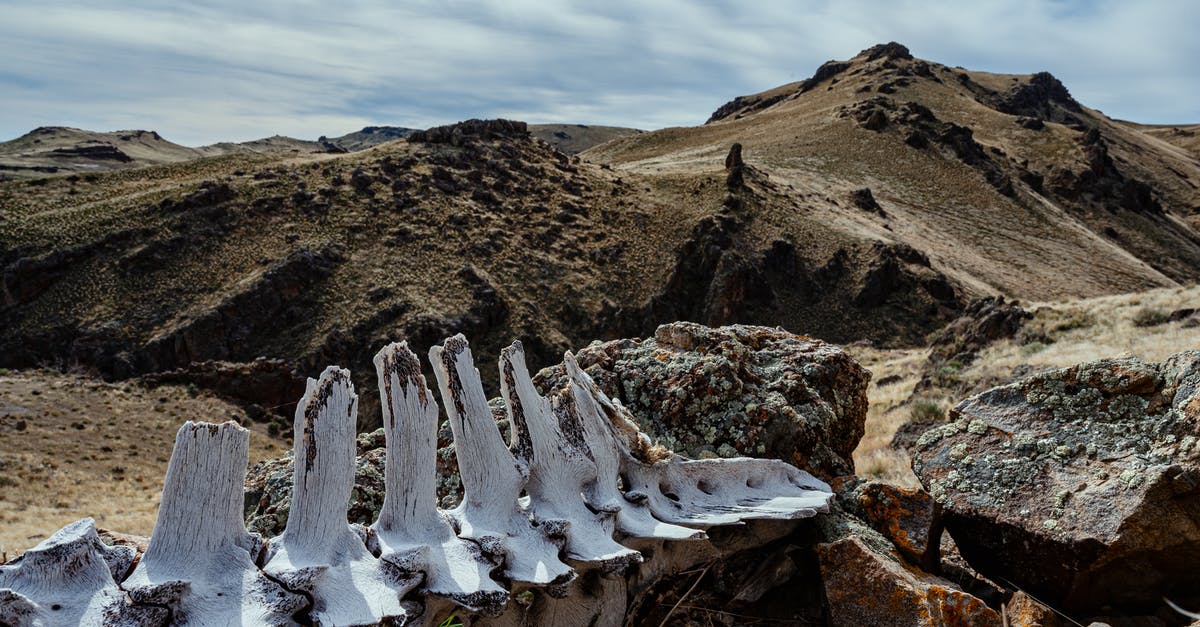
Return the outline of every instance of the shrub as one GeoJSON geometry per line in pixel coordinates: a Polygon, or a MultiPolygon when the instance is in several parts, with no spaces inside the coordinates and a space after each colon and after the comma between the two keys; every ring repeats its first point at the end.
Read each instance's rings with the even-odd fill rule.
{"type": "Polygon", "coordinates": [[[1038,341],[1034,341],[1022,346],[1020,350],[1021,354],[1027,356],[1043,351],[1046,347],[1045,343],[1038,341]]]}
{"type": "Polygon", "coordinates": [[[939,422],[944,420],[945,416],[944,411],[938,403],[926,400],[919,400],[912,403],[909,410],[910,420],[917,422],[939,422]]]}
{"type": "Polygon", "coordinates": [[[1151,307],[1143,307],[1136,312],[1132,319],[1133,324],[1138,327],[1149,327],[1163,324],[1169,321],[1169,315],[1163,310],[1151,307]]]}

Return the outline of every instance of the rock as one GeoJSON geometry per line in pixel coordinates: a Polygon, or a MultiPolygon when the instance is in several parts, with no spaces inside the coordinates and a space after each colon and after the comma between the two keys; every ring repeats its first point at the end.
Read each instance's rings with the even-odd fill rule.
{"type": "Polygon", "coordinates": [[[887,540],[851,517],[835,513],[821,518],[822,534],[827,541],[817,545],[816,550],[827,604],[829,624],[837,626],[890,625],[931,626],[954,625],[1002,625],[1000,614],[980,600],[962,591],[949,581],[922,571],[899,560],[887,540]]]}
{"type": "Polygon", "coordinates": [[[877,241],[872,245],[872,258],[858,286],[851,304],[860,308],[876,308],[882,306],[894,297],[901,299],[910,298],[916,293],[925,292],[934,302],[956,310],[959,306],[954,288],[942,273],[933,269],[927,255],[905,244],[877,241]]]}
{"type": "Polygon", "coordinates": [[[408,141],[414,143],[462,145],[476,139],[487,140],[502,138],[519,139],[526,139],[530,136],[526,122],[501,119],[488,120],[470,119],[459,123],[412,132],[408,137],[408,141]]]}
{"type": "Polygon", "coordinates": [[[1182,308],[1171,311],[1167,317],[1168,321],[1173,322],[1195,317],[1197,312],[1196,308],[1187,307],[1189,308],[1182,308]]]}
{"type": "Polygon", "coordinates": [[[1016,591],[1005,606],[1005,613],[1010,625],[1014,627],[1061,627],[1063,623],[1054,611],[1034,599],[1023,591],[1016,591]]]}
{"type": "Polygon", "coordinates": [[[1003,296],[981,298],[972,302],[961,316],[948,324],[929,339],[931,351],[922,368],[921,378],[914,387],[912,398],[918,398],[936,389],[962,395],[983,389],[978,381],[966,381],[959,378],[959,372],[966,366],[974,362],[979,352],[998,341],[1015,337],[1032,314],[1021,307],[1018,302],[1005,300],[1003,296]]]}
{"type": "MultiPolygon", "coordinates": [[[[575,358],[605,392],[630,408],[643,431],[669,448],[693,458],[747,456],[779,458],[825,479],[853,473],[852,453],[863,433],[867,400],[865,394],[869,373],[838,347],[778,329],[743,325],[710,328],[687,321],[660,325],[652,338],[615,340],[591,345],[579,351],[575,358]]],[[[561,365],[540,371],[534,381],[543,389],[557,387],[565,373],[561,365]]]]}
{"type": "Polygon", "coordinates": [[[1043,130],[1045,127],[1043,120],[1035,117],[1022,117],[1024,116],[1016,118],[1016,123],[1020,126],[1029,130],[1043,130]]]}
{"type": "Polygon", "coordinates": [[[846,493],[838,492],[839,499],[849,509],[853,511],[891,542],[905,560],[929,572],[936,572],[939,566],[942,526],[940,506],[922,489],[909,489],[879,481],[869,481],[861,483],[846,493]]]}
{"type": "Polygon", "coordinates": [[[924,485],[944,509],[944,522],[970,564],[989,578],[1010,582],[1052,605],[1073,612],[1098,614],[1105,606],[1130,614],[1152,613],[1164,596],[1195,607],[1200,599],[1200,459],[1200,351],[1179,353],[1161,364],[1131,358],[1104,360],[1046,373],[988,391],[964,401],[951,412],[952,423],[926,431],[915,447],[912,467],[924,485]]]}
{"type": "Polygon", "coordinates": [[[1031,76],[1029,80],[1018,84],[1005,93],[992,95],[988,104],[1003,112],[1029,118],[1035,118],[1067,124],[1077,122],[1078,118],[1074,115],[1084,112],[1081,105],[1072,97],[1064,85],[1055,77],[1047,72],[1040,72],[1031,76]]]}
{"type": "Polygon", "coordinates": [[[745,164],[742,157],[742,145],[739,143],[734,143],[731,147],[725,161],[725,165],[727,172],[726,184],[730,191],[735,191],[743,187],[744,183],[744,176],[745,164]]]}
{"type": "Polygon", "coordinates": [[[888,123],[888,118],[885,112],[881,109],[877,108],[866,110],[858,119],[860,126],[868,130],[879,131],[885,128],[888,123]]]}
{"type": "Polygon", "coordinates": [[[880,59],[905,60],[913,58],[908,48],[903,45],[893,41],[883,44],[878,44],[860,52],[858,56],[865,56],[868,62],[880,59]]]}
{"type": "Polygon", "coordinates": [[[869,188],[861,188],[851,192],[850,199],[853,204],[860,209],[877,214],[884,215],[883,209],[874,198],[872,192],[869,188]]]}

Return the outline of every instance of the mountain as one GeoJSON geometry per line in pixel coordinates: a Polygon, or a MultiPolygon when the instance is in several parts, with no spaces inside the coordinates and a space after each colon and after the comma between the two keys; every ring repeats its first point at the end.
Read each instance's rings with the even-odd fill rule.
{"type": "Polygon", "coordinates": [[[86,173],[185,162],[201,158],[232,154],[266,154],[287,155],[299,153],[352,152],[404,137],[415,130],[401,127],[371,126],[342,136],[309,141],[279,135],[245,142],[224,142],[193,148],[172,143],[153,131],[138,130],[107,132],[97,132],[64,127],[40,127],[14,140],[0,143],[0,181],[9,178],[35,178],[51,174],[86,173]]]}
{"type": "Polygon", "coordinates": [[[1081,297],[1196,281],[1200,259],[1200,160],[1156,137],[1109,118],[1076,102],[1061,83],[1047,73],[1015,76],[966,71],[914,58],[902,45],[888,44],[870,48],[851,60],[826,62],[810,79],[729,101],[701,127],[663,130],[612,143],[583,154],[585,158],[609,163],[620,172],[720,171],[728,145],[741,141],[747,163],[764,170],[775,184],[787,190],[796,207],[777,217],[815,230],[809,239],[823,242],[859,239],[908,246],[927,256],[932,267],[972,294],[1001,293],[1027,299],[1081,297]]]}
{"type": "Polygon", "coordinates": [[[33,177],[62,172],[88,172],[137,167],[192,160],[206,155],[202,150],[182,146],[165,140],[157,132],[136,130],[104,133],[64,127],[40,127],[12,141],[0,143],[0,177],[33,177]]]}
{"type": "MultiPolygon", "coordinates": [[[[200,158],[232,154],[261,153],[285,155],[299,153],[354,152],[406,137],[417,129],[391,126],[367,126],[360,130],[336,137],[322,136],[315,141],[298,139],[280,135],[243,142],[223,142],[192,148],[169,142],[153,131],[138,130],[107,132],[97,132],[65,127],[41,127],[17,139],[0,143],[0,180],[15,178],[35,178],[53,174],[84,173],[183,162],[200,158]]],[[[575,154],[604,142],[642,132],[637,129],[576,124],[530,125],[530,134],[569,154],[575,154]]]]}
{"type": "MultiPolygon", "coordinates": [[[[593,339],[644,336],[666,321],[768,324],[842,343],[864,340],[887,346],[918,345],[976,298],[995,294],[1038,300],[1086,297],[1195,282],[1200,276],[1200,237],[1196,232],[1200,162],[1182,148],[1081,105],[1049,73],[1009,76],[972,72],[916,59],[899,44],[885,44],[822,67],[808,80],[732,100],[703,125],[630,134],[571,156],[534,137],[523,122],[473,120],[427,130],[352,153],[242,152],[81,178],[55,177],[0,183],[0,367],[69,364],[118,378],[182,369],[171,381],[212,381],[213,360],[246,363],[268,356],[282,373],[312,375],[331,362],[370,373],[370,357],[385,341],[406,338],[421,351],[455,331],[466,333],[483,364],[514,338],[522,339],[532,368],[558,362],[563,351],[593,339]]],[[[265,383],[239,392],[242,402],[277,408],[280,392],[265,383]]],[[[364,416],[374,416],[369,378],[358,376],[364,416]]]]}

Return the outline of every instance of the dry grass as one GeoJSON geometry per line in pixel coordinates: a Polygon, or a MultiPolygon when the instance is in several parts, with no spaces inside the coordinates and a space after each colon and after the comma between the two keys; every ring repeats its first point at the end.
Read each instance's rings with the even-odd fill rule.
{"type": "MultiPolygon", "coordinates": [[[[1018,339],[1000,341],[982,352],[975,362],[959,371],[958,379],[976,383],[976,390],[1012,380],[1016,371],[1042,371],[1100,359],[1131,356],[1148,361],[1160,361],[1179,351],[1200,349],[1200,327],[1181,321],[1146,324],[1148,317],[1159,318],[1179,309],[1200,307],[1200,285],[1069,301],[1038,303],[1028,306],[1035,315],[1018,339]]],[[[911,486],[917,485],[906,455],[889,447],[896,430],[911,418],[915,403],[909,400],[927,355],[927,350],[882,350],[860,347],[849,348],[874,375],[868,392],[870,400],[865,434],[854,454],[858,474],[911,486]]],[[[922,402],[935,403],[945,410],[961,400],[942,389],[922,394],[922,402]]]]}
{"type": "MultiPolygon", "coordinates": [[[[95,518],[98,526],[146,536],[152,531],[164,475],[177,428],[186,420],[220,421],[245,418],[241,410],[218,399],[173,386],[150,389],[128,384],[113,385],[78,376],[31,371],[0,373],[0,553],[12,558],[69,522],[88,516],[95,518]]],[[[288,444],[267,437],[257,424],[251,430],[251,462],[283,454],[288,444]]]]}

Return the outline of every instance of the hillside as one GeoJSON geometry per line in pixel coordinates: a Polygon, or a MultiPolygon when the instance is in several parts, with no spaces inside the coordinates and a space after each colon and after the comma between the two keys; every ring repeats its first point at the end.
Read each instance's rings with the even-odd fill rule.
{"type": "Polygon", "coordinates": [[[720,171],[729,143],[742,142],[747,163],[767,171],[778,185],[795,187],[800,214],[847,238],[908,245],[930,257],[931,265],[973,294],[1002,293],[1020,298],[1045,299],[1091,296],[1197,280],[1200,266],[1200,160],[1081,105],[1050,74],[1011,76],[965,71],[913,58],[903,46],[888,44],[869,49],[849,61],[825,63],[813,78],[731,101],[719,109],[703,127],[661,130],[597,147],[583,156],[629,172],[720,171]]]}
{"type": "MultiPolygon", "coordinates": [[[[153,131],[136,130],[108,132],[99,132],[63,127],[41,127],[16,139],[0,143],[0,180],[35,178],[54,174],[91,173],[108,170],[138,168],[231,154],[251,154],[255,153],[285,155],[298,153],[355,152],[407,137],[417,129],[391,126],[367,126],[360,130],[335,137],[322,136],[313,141],[279,135],[243,142],[221,142],[194,148],[172,143],[153,131]]],[[[641,132],[637,129],[576,124],[530,125],[530,134],[569,154],[575,154],[602,143],[641,132]]]]}
{"type": "Polygon", "coordinates": [[[287,444],[268,437],[262,426],[249,423],[240,409],[199,391],[178,386],[147,387],[130,383],[111,385],[85,377],[42,371],[12,372],[0,371],[0,563],[37,543],[56,528],[84,516],[94,516],[98,526],[148,536],[154,522],[169,454],[179,425],[186,420],[224,421],[234,418],[252,430],[251,455],[252,461],[281,455],[287,444]]]}
{"type": "Polygon", "coordinates": [[[339,137],[328,138],[323,136],[316,141],[303,140],[279,135],[245,142],[222,142],[194,148],[183,146],[166,140],[156,132],[141,130],[97,132],[64,127],[41,127],[16,139],[0,143],[0,180],[19,178],[36,178],[54,174],[87,173],[184,162],[202,158],[232,154],[268,154],[280,156],[299,153],[352,152],[407,136],[415,129],[371,126],[339,137]]]}
{"type": "Polygon", "coordinates": [[[603,143],[644,132],[637,129],[621,127],[575,124],[530,124],[529,128],[531,135],[546,142],[561,151],[568,154],[576,154],[603,143]]]}
{"type": "MultiPolygon", "coordinates": [[[[282,412],[279,376],[295,382],[332,362],[370,373],[370,355],[387,340],[406,338],[422,349],[455,332],[466,332],[481,363],[495,360],[499,346],[521,338],[533,369],[559,361],[563,350],[597,339],[648,335],[660,323],[682,319],[716,325],[734,322],[768,324],[842,343],[867,340],[883,346],[915,346],[981,296],[999,294],[1038,301],[1093,296],[1194,283],[1200,276],[1200,238],[1195,231],[1200,162],[1162,141],[1083,107],[1050,75],[1002,76],[963,71],[911,58],[903,47],[890,43],[824,66],[809,80],[734,100],[700,127],[667,129],[619,137],[572,157],[535,138],[539,128],[506,121],[473,121],[422,131],[352,153],[240,152],[80,178],[58,177],[0,183],[0,263],[4,267],[0,316],[0,367],[72,364],[115,378],[182,369],[172,380],[211,381],[212,360],[247,362],[261,356],[278,358],[274,383],[238,401],[282,412]]],[[[374,421],[372,390],[363,389],[363,415],[374,421]]],[[[612,138],[601,128],[585,139],[612,138]]]]}

